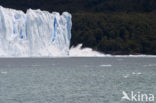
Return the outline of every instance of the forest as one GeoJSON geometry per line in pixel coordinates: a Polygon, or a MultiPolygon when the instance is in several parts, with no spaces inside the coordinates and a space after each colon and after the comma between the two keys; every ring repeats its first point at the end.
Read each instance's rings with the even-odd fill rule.
{"type": "Polygon", "coordinates": [[[79,43],[83,43],[83,47],[90,47],[101,52],[111,54],[119,54],[123,55],[128,54],[151,54],[156,55],[156,0],[0,0],[0,5],[10,8],[26,11],[28,8],[46,10],[50,12],[55,11],[61,12],[66,11],[70,12],[73,15],[72,20],[73,24],[72,29],[72,33],[71,46],[75,46],[79,44],[79,43]]]}

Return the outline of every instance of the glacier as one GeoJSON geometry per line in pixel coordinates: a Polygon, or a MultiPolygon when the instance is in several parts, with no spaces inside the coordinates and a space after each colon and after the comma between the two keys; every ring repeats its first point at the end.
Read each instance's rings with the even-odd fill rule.
{"type": "Polygon", "coordinates": [[[62,13],[62,15],[61,15],[57,12],[53,12],[51,13],[47,11],[36,10],[28,9],[26,13],[23,12],[23,11],[6,8],[0,6],[0,57],[156,57],[156,56],[150,55],[115,55],[105,54],[92,50],[94,49],[88,48],[82,48],[82,44],[80,44],[75,47],[68,48],[70,47],[71,34],[72,22],[72,20],[71,22],[72,17],[70,13],[66,12],[62,13]]]}
{"type": "Polygon", "coordinates": [[[47,57],[64,56],[68,56],[69,54],[69,50],[71,35],[71,31],[72,23],[71,18],[72,18],[71,14],[67,12],[63,12],[61,16],[58,12],[53,12],[51,13],[47,11],[36,10],[28,9],[26,13],[23,12],[23,11],[6,8],[0,6],[0,57],[47,57]]]}

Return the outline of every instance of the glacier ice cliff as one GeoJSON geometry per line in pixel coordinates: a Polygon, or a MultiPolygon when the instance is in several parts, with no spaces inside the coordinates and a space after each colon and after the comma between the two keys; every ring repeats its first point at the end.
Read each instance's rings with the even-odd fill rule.
{"type": "Polygon", "coordinates": [[[60,14],[56,12],[50,13],[46,11],[28,9],[26,13],[22,11],[12,9],[4,8],[0,5],[0,57],[30,57],[51,56],[68,56],[69,54],[69,48],[71,36],[71,28],[72,24],[71,20],[71,16],[68,12],[64,12],[61,16],[60,14]]]}

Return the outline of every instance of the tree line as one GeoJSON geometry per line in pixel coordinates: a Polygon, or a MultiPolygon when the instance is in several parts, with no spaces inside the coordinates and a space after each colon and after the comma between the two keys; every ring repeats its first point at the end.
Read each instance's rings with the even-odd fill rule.
{"type": "Polygon", "coordinates": [[[83,47],[90,47],[96,50],[107,53],[116,54],[156,54],[156,11],[152,11],[154,12],[146,13],[138,13],[134,12],[128,13],[121,12],[107,13],[78,13],[73,15],[73,27],[72,32],[73,36],[71,42],[72,45],[76,45],[80,43],[83,43],[83,47]]]}
{"type": "Polygon", "coordinates": [[[115,12],[119,11],[130,12],[134,11],[141,12],[149,12],[155,10],[156,10],[156,0],[0,0],[0,5],[7,7],[18,9],[25,11],[29,8],[36,9],[41,8],[39,9],[50,11],[50,12],[55,11],[61,12],[64,11],[68,11],[72,13],[83,12],[115,12]]]}

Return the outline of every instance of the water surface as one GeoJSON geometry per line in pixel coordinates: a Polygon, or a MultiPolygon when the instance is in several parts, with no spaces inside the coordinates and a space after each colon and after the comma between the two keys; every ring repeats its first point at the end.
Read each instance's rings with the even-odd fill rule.
{"type": "Polygon", "coordinates": [[[1,58],[0,61],[0,103],[129,103],[125,101],[121,101],[122,91],[126,91],[128,92],[133,91],[137,92],[139,91],[143,93],[151,93],[156,95],[156,58],[150,58],[142,57],[138,58],[106,57],[101,58],[17,58],[1,58]]]}

